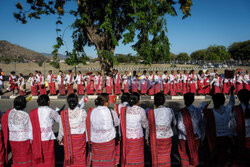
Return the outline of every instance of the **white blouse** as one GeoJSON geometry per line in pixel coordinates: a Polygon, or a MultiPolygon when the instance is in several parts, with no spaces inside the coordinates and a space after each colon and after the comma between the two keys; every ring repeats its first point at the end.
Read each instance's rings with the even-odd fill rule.
{"type": "Polygon", "coordinates": [[[165,138],[169,138],[173,136],[173,132],[172,128],[173,124],[174,126],[176,125],[176,121],[174,113],[172,109],[164,106],[159,106],[158,108],[154,110],[154,114],[156,127],[156,138],[160,138],[158,139],[165,138]]]}
{"type": "MultiPolygon", "coordinates": [[[[196,139],[200,139],[202,136],[203,125],[202,122],[202,115],[201,111],[204,109],[207,104],[206,102],[202,102],[199,107],[195,107],[192,105],[191,104],[188,108],[187,106],[188,111],[190,114],[193,127],[194,131],[194,133],[196,136],[197,134],[196,139]]],[[[178,125],[179,135],[179,139],[186,140],[186,131],[182,114],[183,113],[179,112],[178,119],[178,125]]]]}
{"type": "Polygon", "coordinates": [[[91,135],[90,140],[95,143],[102,143],[110,141],[115,138],[116,134],[116,131],[114,125],[118,126],[120,123],[120,121],[118,117],[116,112],[113,110],[111,110],[112,114],[111,116],[110,110],[108,107],[104,106],[99,106],[95,108],[92,110],[90,118],[91,126],[91,135]],[[114,124],[113,123],[113,118],[114,120],[114,124]]]}
{"type": "Polygon", "coordinates": [[[41,130],[41,140],[44,141],[52,140],[56,139],[55,135],[54,135],[52,127],[55,120],[58,124],[60,121],[60,115],[56,111],[51,108],[47,106],[41,106],[39,107],[38,108],[38,114],[39,122],[41,130]]]}
{"type": "MultiPolygon", "coordinates": [[[[74,110],[68,109],[69,117],[69,121],[71,134],[84,134],[84,133],[86,129],[86,120],[87,114],[85,110],[78,107],[77,106],[74,110]]],[[[60,119],[59,126],[59,130],[58,139],[61,141],[63,139],[64,133],[62,123],[62,122],[60,119]]]]}
{"type": "Polygon", "coordinates": [[[148,121],[147,119],[145,110],[139,106],[135,106],[131,107],[127,107],[126,112],[126,138],[131,139],[138,139],[144,136],[143,133],[143,129],[141,128],[145,128],[146,129],[146,133],[145,137],[147,140],[148,136],[148,121]]]}
{"type": "Polygon", "coordinates": [[[25,112],[20,110],[13,109],[9,112],[8,119],[9,136],[9,140],[12,141],[20,141],[33,140],[32,124],[31,123],[30,119],[29,114],[25,112]]]}

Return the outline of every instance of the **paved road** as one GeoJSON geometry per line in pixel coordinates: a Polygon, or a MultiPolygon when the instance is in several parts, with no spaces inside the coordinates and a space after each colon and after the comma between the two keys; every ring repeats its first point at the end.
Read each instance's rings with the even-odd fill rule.
{"type": "MultiPolygon", "coordinates": [[[[177,146],[177,133],[176,129],[174,129],[174,133],[172,151],[172,166],[179,166],[179,158],[177,146]]],[[[56,152],[56,166],[60,167],[63,166],[63,147],[58,146],[57,141],[55,146],[56,152]]],[[[170,100],[171,101],[166,101],[165,105],[172,107],[176,115],[178,112],[178,110],[184,106],[183,100],[176,101],[170,100]]],[[[13,101],[13,99],[1,99],[0,102],[0,110],[5,112],[7,109],[11,108],[13,101]]],[[[66,102],[66,99],[62,99],[58,100],[51,100],[51,106],[52,108],[59,107],[63,106],[66,102]]],[[[151,149],[146,146],[145,147],[145,157],[146,165],[144,166],[150,166],[150,150],[151,149]]],[[[30,101],[32,102],[28,102],[25,111],[29,111],[37,107],[37,104],[35,100],[30,101]]],[[[152,100],[149,100],[145,101],[141,101],[141,106],[144,108],[152,108],[153,106],[153,102],[152,100]]],[[[86,110],[90,107],[94,107],[94,102],[93,100],[89,100],[86,104],[84,108],[86,110]]],[[[56,122],[53,128],[53,129],[57,137],[58,129],[58,125],[56,122]]],[[[202,101],[197,100],[194,103],[195,106],[198,106],[202,101]]],[[[213,106],[212,102],[209,106],[209,107],[213,107],[213,106]]],[[[236,101],[236,105],[240,102],[236,101]]],[[[201,157],[201,159],[201,164],[203,161],[201,157]]],[[[200,154],[201,156],[202,154],[202,150],[200,154]]],[[[112,105],[109,106],[112,107],[112,105]]]]}

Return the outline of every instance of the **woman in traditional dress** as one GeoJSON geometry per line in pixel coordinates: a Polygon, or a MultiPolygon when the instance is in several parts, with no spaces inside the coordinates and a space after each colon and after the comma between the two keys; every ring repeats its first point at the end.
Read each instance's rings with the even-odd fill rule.
{"type": "Polygon", "coordinates": [[[176,121],[174,113],[172,109],[164,106],[165,101],[165,97],[163,93],[159,93],[154,96],[154,103],[157,108],[153,110],[149,110],[148,113],[149,128],[150,136],[151,153],[152,161],[152,166],[154,167],[159,166],[166,167],[170,167],[171,165],[171,150],[172,146],[173,126],[177,125],[176,124],[176,121]]]}
{"type": "Polygon", "coordinates": [[[33,167],[51,167],[55,166],[55,156],[54,141],[56,138],[52,128],[55,120],[58,124],[60,121],[60,116],[57,111],[49,107],[50,103],[50,100],[48,95],[40,95],[37,101],[39,107],[35,109],[30,111],[30,117],[33,129],[32,153],[33,163],[33,167]]]}
{"type": "Polygon", "coordinates": [[[132,93],[132,95],[130,95],[129,101],[129,105],[130,106],[126,107],[126,112],[125,109],[121,110],[121,117],[120,115],[121,120],[122,142],[127,144],[123,144],[122,155],[122,165],[127,166],[144,167],[144,139],[143,128],[147,129],[146,130],[146,133],[145,138],[148,139],[148,123],[145,110],[139,106],[140,100],[140,95],[137,93],[132,93]]]}
{"type": "Polygon", "coordinates": [[[12,154],[12,157],[13,161],[11,166],[16,167],[32,167],[32,150],[31,143],[33,139],[33,134],[31,122],[30,118],[28,113],[24,111],[27,102],[24,96],[19,96],[14,99],[14,108],[9,110],[3,115],[2,120],[2,125],[4,137],[5,150],[5,159],[6,165],[7,167],[8,159],[8,145],[7,141],[9,141],[12,154]]]}
{"type": "Polygon", "coordinates": [[[61,120],[59,124],[59,134],[58,136],[59,144],[64,146],[64,167],[77,166],[85,167],[86,165],[86,132],[85,134],[86,128],[86,120],[87,114],[85,110],[78,107],[78,99],[77,95],[73,94],[70,94],[67,98],[67,102],[69,108],[61,112],[61,120]]]}
{"type": "Polygon", "coordinates": [[[88,136],[88,140],[91,147],[90,152],[91,150],[91,160],[89,155],[88,160],[88,164],[92,164],[93,167],[97,167],[104,166],[114,167],[116,163],[115,159],[116,147],[115,149],[116,141],[115,143],[116,132],[117,134],[115,127],[119,126],[120,122],[116,112],[113,110],[108,108],[109,102],[109,95],[105,93],[100,94],[102,95],[98,95],[97,99],[95,101],[96,109],[95,107],[92,111],[91,108],[88,112],[87,120],[86,121],[86,125],[88,136]]]}

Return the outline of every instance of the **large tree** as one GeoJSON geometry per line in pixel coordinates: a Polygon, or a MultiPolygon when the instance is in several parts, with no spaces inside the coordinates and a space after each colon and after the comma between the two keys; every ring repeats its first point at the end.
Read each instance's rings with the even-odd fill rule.
{"type": "Polygon", "coordinates": [[[213,45],[209,46],[206,50],[206,54],[205,59],[211,61],[222,61],[229,60],[231,56],[230,55],[227,51],[225,46],[219,45],[213,45]]]}
{"type": "Polygon", "coordinates": [[[240,42],[236,42],[229,46],[228,50],[234,60],[248,60],[249,62],[250,58],[250,40],[246,41],[240,42]]]}
{"type": "MultiPolygon", "coordinates": [[[[103,71],[109,71],[113,67],[114,57],[114,50],[120,40],[125,44],[132,42],[137,38],[138,39],[133,46],[133,47],[141,58],[142,56],[145,64],[150,64],[154,61],[165,61],[169,59],[169,42],[167,37],[166,16],[167,14],[176,15],[176,3],[172,0],[28,0],[25,9],[19,1],[16,6],[19,11],[14,14],[15,18],[23,23],[27,23],[27,17],[36,19],[40,19],[40,15],[46,15],[55,14],[59,15],[57,22],[57,24],[62,24],[62,17],[65,13],[65,5],[70,1],[77,3],[77,8],[69,11],[75,18],[73,25],[72,23],[73,32],[72,36],[74,49],[78,52],[84,52],[84,46],[95,46],[97,51],[101,66],[103,71]]],[[[184,18],[190,15],[190,8],[192,4],[192,0],[179,0],[178,2],[184,18]]],[[[57,43],[54,47],[55,60],[57,58],[58,50],[63,44],[62,36],[57,36],[57,43]]],[[[57,29],[58,33],[61,29],[57,29]]]]}
{"type": "Polygon", "coordinates": [[[176,58],[176,60],[183,62],[186,62],[190,60],[191,59],[188,55],[187,53],[183,52],[181,53],[179,53],[176,58]]]}

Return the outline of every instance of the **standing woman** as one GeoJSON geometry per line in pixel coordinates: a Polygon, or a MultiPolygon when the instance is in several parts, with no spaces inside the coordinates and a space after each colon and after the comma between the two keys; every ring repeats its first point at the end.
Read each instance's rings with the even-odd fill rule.
{"type": "Polygon", "coordinates": [[[56,111],[49,107],[50,103],[50,100],[48,95],[40,95],[37,101],[39,107],[35,109],[30,111],[30,117],[33,129],[32,153],[33,163],[33,167],[51,167],[55,166],[55,158],[54,141],[56,138],[54,134],[52,129],[54,122],[55,121],[59,123],[60,119],[60,115],[56,111]]]}
{"type": "Polygon", "coordinates": [[[154,97],[154,103],[157,108],[153,110],[149,110],[148,115],[149,126],[150,138],[151,149],[152,165],[154,167],[160,166],[165,167],[170,167],[171,165],[171,149],[172,145],[173,127],[174,126],[176,125],[176,121],[174,113],[172,109],[164,106],[165,101],[165,97],[163,93],[157,93],[154,97]]]}
{"type": "Polygon", "coordinates": [[[182,92],[183,95],[187,93],[189,89],[188,84],[188,74],[187,70],[184,70],[183,75],[183,79],[182,92]]]}
{"type": "Polygon", "coordinates": [[[36,79],[38,79],[40,95],[47,95],[47,93],[45,83],[44,75],[42,75],[42,74],[39,70],[38,74],[38,78],[36,79]]]}
{"type": "Polygon", "coordinates": [[[123,92],[125,93],[129,93],[129,84],[128,80],[129,76],[128,75],[128,71],[125,71],[125,73],[122,77],[123,83],[123,92]]]}
{"type": "Polygon", "coordinates": [[[95,88],[96,94],[101,94],[103,90],[103,78],[100,72],[97,72],[97,75],[95,77],[95,88]]]}
{"type": "Polygon", "coordinates": [[[25,109],[26,105],[26,100],[24,96],[19,96],[14,99],[14,108],[10,110],[9,110],[3,115],[2,120],[2,124],[4,139],[5,151],[6,149],[5,156],[6,160],[5,158],[6,163],[8,163],[8,152],[7,154],[8,146],[8,142],[9,140],[11,150],[12,152],[13,160],[12,167],[32,167],[32,156],[31,141],[33,138],[32,131],[32,127],[30,118],[27,112],[23,111],[25,109]]]}
{"type": "Polygon", "coordinates": [[[27,82],[29,82],[31,89],[31,95],[36,96],[37,96],[38,93],[37,88],[37,83],[35,75],[34,77],[32,72],[31,74],[30,72],[29,77],[29,78],[27,82]]]}
{"type": "Polygon", "coordinates": [[[61,120],[59,124],[59,133],[58,137],[59,141],[59,144],[64,146],[64,167],[75,166],[80,166],[85,167],[86,165],[86,132],[85,134],[86,128],[86,120],[87,114],[85,110],[78,107],[78,96],[74,94],[70,94],[67,98],[67,100],[69,108],[61,112],[61,120]]]}
{"type": "Polygon", "coordinates": [[[58,86],[59,90],[59,94],[62,96],[66,94],[65,87],[65,85],[66,81],[65,83],[65,78],[63,73],[60,69],[59,74],[57,77],[58,86]]]}
{"type": "Polygon", "coordinates": [[[92,159],[87,159],[90,160],[88,163],[89,164],[91,163],[93,167],[98,167],[102,166],[107,167],[114,167],[116,162],[115,159],[115,142],[116,132],[115,127],[120,125],[120,121],[115,111],[108,108],[109,102],[109,95],[106,93],[101,93],[103,94],[99,95],[95,101],[96,108],[92,110],[93,111],[89,110],[86,122],[86,126],[88,135],[88,141],[90,141],[92,146],[91,155],[92,153],[92,159]]]}
{"type": "Polygon", "coordinates": [[[131,89],[132,93],[137,92],[138,92],[138,77],[135,70],[134,72],[133,70],[133,76],[131,78],[132,89],[131,87],[132,91],[131,89]]]}
{"type": "Polygon", "coordinates": [[[108,94],[112,94],[113,90],[112,92],[113,88],[112,90],[113,86],[113,80],[112,75],[113,74],[109,73],[108,74],[106,77],[106,93],[108,94]]]}
{"type": "Polygon", "coordinates": [[[250,166],[250,115],[250,106],[249,102],[250,98],[250,94],[248,90],[246,89],[241,89],[238,93],[237,95],[240,101],[239,105],[233,107],[232,112],[232,128],[234,128],[234,137],[235,141],[233,147],[232,153],[233,155],[232,166],[235,167],[241,167],[250,166]]]}
{"type": "Polygon", "coordinates": [[[122,165],[127,166],[144,167],[144,141],[143,128],[147,129],[146,130],[146,133],[145,138],[148,139],[148,123],[145,110],[139,106],[140,100],[140,96],[138,93],[134,93],[130,96],[129,101],[129,105],[131,105],[126,108],[126,112],[125,110],[121,110],[121,126],[122,136],[123,148],[122,165]]]}
{"type": "Polygon", "coordinates": [[[77,94],[80,95],[84,95],[84,84],[85,86],[84,82],[84,78],[81,72],[82,71],[78,71],[77,77],[76,77],[75,81],[77,85],[77,94]]]}
{"type": "Polygon", "coordinates": [[[18,83],[19,95],[24,96],[26,95],[25,85],[25,81],[23,77],[23,74],[20,73],[18,76],[19,77],[17,83],[18,83]]]}
{"type": "Polygon", "coordinates": [[[162,76],[163,87],[163,91],[165,95],[168,95],[169,91],[169,85],[168,76],[168,72],[166,71],[164,71],[164,74],[162,76]]]}
{"type": "Polygon", "coordinates": [[[67,73],[65,80],[66,78],[67,84],[67,93],[68,95],[74,93],[73,84],[74,86],[74,77],[72,73],[72,70],[68,70],[68,75],[67,73]]]}
{"type": "Polygon", "coordinates": [[[87,85],[87,92],[86,90],[87,95],[93,95],[95,90],[95,78],[92,74],[92,72],[88,72],[86,77],[87,85]]]}
{"type": "Polygon", "coordinates": [[[190,88],[190,93],[192,93],[196,94],[196,84],[195,83],[197,79],[197,75],[196,77],[195,72],[194,70],[191,70],[189,74],[189,78],[190,88]]]}

